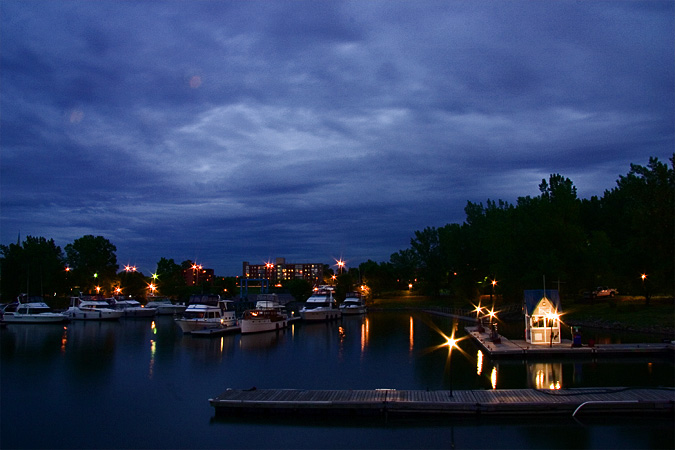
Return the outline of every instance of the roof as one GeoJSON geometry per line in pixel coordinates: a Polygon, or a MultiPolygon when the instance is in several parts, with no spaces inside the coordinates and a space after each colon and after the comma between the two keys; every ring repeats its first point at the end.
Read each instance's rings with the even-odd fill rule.
{"type": "Polygon", "coordinates": [[[541,289],[537,290],[524,290],[524,301],[525,311],[527,315],[532,315],[532,314],[541,300],[545,296],[553,304],[558,311],[561,311],[561,304],[558,290],[546,290],[541,289]]]}

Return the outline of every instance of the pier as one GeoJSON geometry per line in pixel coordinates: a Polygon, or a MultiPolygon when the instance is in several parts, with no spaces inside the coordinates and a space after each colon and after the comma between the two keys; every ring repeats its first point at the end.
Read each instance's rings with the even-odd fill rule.
{"type": "Polygon", "coordinates": [[[581,388],[558,390],[523,389],[435,391],[382,389],[372,390],[311,390],[289,389],[253,389],[229,389],[209,401],[219,416],[231,413],[353,415],[387,416],[391,415],[408,416],[443,415],[456,416],[489,416],[566,415],[574,417],[589,414],[673,414],[675,402],[675,388],[581,388]]]}
{"type": "Polygon", "coordinates": [[[675,352],[675,346],[671,343],[647,343],[625,344],[596,344],[592,346],[586,345],[579,347],[572,347],[572,341],[563,339],[561,344],[532,344],[524,340],[511,340],[499,335],[498,343],[491,340],[490,332],[487,328],[481,331],[474,327],[466,327],[465,330],[482,351],[486,353],[489,357],[494,359],[498,358],[561,357],[634,357],[649,356],[672,357],[675,352]]]}

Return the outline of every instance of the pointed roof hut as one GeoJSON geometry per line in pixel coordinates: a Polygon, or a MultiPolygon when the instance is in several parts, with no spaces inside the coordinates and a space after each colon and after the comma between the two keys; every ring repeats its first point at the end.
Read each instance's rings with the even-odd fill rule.
{"type": "Polygon", "coordinates": [[[525,338],[528,343],[535,344],[546,344],[561,343],[560,322],[560,316],[562,312],[561,304],[558,290],[541,290],[524,290],[524,297],[525,331],[525,338]]]}

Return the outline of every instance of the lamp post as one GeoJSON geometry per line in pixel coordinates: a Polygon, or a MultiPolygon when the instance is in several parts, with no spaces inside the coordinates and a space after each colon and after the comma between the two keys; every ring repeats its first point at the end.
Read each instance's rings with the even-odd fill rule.
{"type": "Polygon", "coordinates": [[[450,392],[448,396],[453,397],[452,374],[451,360],[452,358],[452,350],[457,347],[457,339],[454,338],[454,329],[451,337],[447,338],[445,345],[448,346],[448,364],[450,392]]]}

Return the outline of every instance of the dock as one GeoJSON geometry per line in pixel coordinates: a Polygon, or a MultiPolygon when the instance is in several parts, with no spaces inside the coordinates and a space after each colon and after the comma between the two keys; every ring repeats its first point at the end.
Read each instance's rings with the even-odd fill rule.
{"type": "Polygon", "coordinates": [[[218,415],[249,413],[258,414],[364,415],[375,416],[492,416],[565,415],[573,417],[589,414],[622,414],[626,415],[661,414],[674,414],[675,388],[580,388],[560,390],[547,390],[527,389],[432,391],[387,389],[367,390],[312,390],[290,389],[253,389],[229,389],[209,401],[218,415]]]}
{"type": "Polygon", "coordinates": [[[512,340],[499,335],[499,342],[493,342],[490,338],[490,333],[487,329],[482,332],[478,331],[477,327],[466,327],[465,331],[486,355],[493,359],[502,358],[553,357],[638,357],[649,356],[672,357],[675,352],[675,346],[671,343],[606,344],[584,345],[580,347],[572,347],[572,341],[563,339],[560,344],[531,344],[524,340],[512,340]]]}

